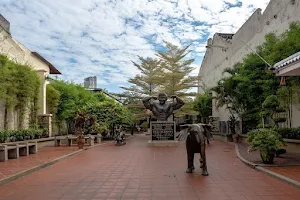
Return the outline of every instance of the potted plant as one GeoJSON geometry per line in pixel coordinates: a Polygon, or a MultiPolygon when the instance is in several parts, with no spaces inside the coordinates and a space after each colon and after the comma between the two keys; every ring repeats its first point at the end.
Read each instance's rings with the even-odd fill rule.
{"type": "Polygon", "coordinates": [[[257,129],[259,130],[255,130],[248,133],[248,139],[247,139],[250,144],[248,151],[256,151],[256,150],[260,151],[260,155],[262,160],[264,164],[273,164],[273,161],[277,150],[284,145],[282,138],[279,133],[272,129],[257,129]]]}
{"type": "Polygon", "coordinates": [[[238,132],[237,134],[236,128],[238,124],[238,121],[237,121],[235,116],[232,114],[229,118],[228,124],[229,124],[230,133],[232,137],[234,143],[238,143],[239,137],[238,132]]]}
{"type": "Polygon", "coordinates": [[[75,129],[77,137],[78,147],[79,149],[83,149],[85,142],[85,140],[84,135],[86,126],[89,118],[88,113],[84,110],[79,110],[77,113],[75,120],[75,129]]]}

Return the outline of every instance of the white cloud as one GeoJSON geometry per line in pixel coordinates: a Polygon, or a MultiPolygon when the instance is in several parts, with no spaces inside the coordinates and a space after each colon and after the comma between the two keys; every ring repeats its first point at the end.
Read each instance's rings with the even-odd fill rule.
{"type": "MultiPolygon", "coordinates": [[[[192,56],[197,56],[198,62],[205,51],[206,40],[216,32],[236,32],[252,13],[254,8],[265,8],[269,0],[167,0],[125,0],[121,1],[111,0],[82,0],[78,1],[70,0],[59,1],[47,0],[0,0],[0,13],[10,21],[12,35],[18,40],[33,51],[38,51],[57,67],[63,74],[64,79],[82,83],[84,77],[94,75],[98,76],[98,87],[105,87],[111,84],[115,86],[126,85],[127,80],[138,72],[130,60],[137,61],[137,55],[144,56],[154,56],[155,50],[165,40],[178,45],[191,42],[192,56]],[[225,2],[235,5],[241,1],[243,6],[230,7],[225,2]],[[69,62],[75,58],[76,63],[69,62]]],[[[193,74],[198,74],[199,64],[194,63],[195,69],[193,74]]]]}

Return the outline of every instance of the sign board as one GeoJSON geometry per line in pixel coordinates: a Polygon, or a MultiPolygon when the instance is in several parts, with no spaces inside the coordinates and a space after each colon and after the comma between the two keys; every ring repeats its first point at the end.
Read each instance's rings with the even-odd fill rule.
{"type": "Polygon", "coordinates": [[[166,121],[159,121],[155,122],[151,122],[151,139],[154,140],[175,140],[175,132],[176,126],[175,128],[175,123],[173,120],[172,122],[166,121]]]}

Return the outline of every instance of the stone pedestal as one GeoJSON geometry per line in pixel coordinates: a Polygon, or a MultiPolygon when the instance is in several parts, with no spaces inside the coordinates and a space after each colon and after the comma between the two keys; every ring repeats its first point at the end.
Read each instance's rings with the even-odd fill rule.
{"type": "Polygon", "coordinates": [[[154,141],[156,140],[152,141],[154,140],[149,140],[148,142],[148,146],[151,147],[151,146],[162,147],[171,147],[178,146],[178,141],[172,140],[174,141],[168,140],[158,140],[154,141]]]}
{"type": "Polygon", "coordinates": [[[145,135],[151,135],[151,129],[149,127],[145,133],[145,135]]]}
{"type": "Polygon", "coordinates": [[[215,117],[211,116],[209,118],[209,122],[212,126],[211,132],[214,133],[219,134],[220,132],[220,130],[219,117],[215,117]]]}
{"type": "Polygon", "coordinates": [[[174,121],[158,121],[154,122],[151,122],[150,126],[151,140],[148,141],[148,146],[176,146],[178,145],[178,141],[175,141],[176,126],[174,121]]]}

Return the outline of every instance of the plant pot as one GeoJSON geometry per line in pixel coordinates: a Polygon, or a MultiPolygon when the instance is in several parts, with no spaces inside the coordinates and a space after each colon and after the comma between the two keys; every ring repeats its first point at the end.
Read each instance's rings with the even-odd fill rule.
{"type": "Polygon", "coordinates": [[[264,152],[260,151],[260,155],[262,160],[264,164],[271,164],[275,163],[273,162],[276,152],[275,150],[270,150],[266,152],[264,152]],[[266,154],[265,155],[265,156],[262,155],[266,154]]]}
{"type": "Polygon", "coordinates": [[[79,136],[78,141],[78,147],[79,149],[83,149],[85,143],[85,139],[84,138],[80,138],[79,136]]]}

